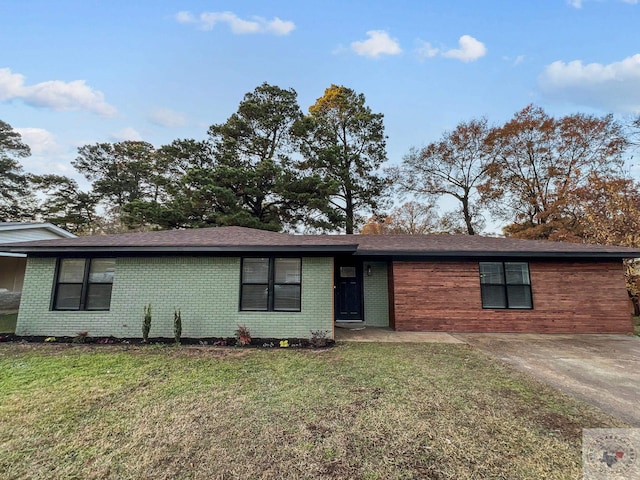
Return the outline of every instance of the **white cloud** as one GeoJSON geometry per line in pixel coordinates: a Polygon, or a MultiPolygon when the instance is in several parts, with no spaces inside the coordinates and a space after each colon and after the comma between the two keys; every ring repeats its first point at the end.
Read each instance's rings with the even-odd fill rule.
{"type": "Polygon", "coordinates": [[[568,62],[557,61],[547,66],[539,78],[539,86],[543,93],[548,97],[580,105],[593,107],[609,111],[639,113],[640,107],[640,53],[620,61],[607,64],[594,63],[584,64],[579,60],[568,62]]]}
{"type": "Polygon", "coordinates": [[[11,72],[10,68],[1,68],[0,73],[0,101],[19,99],[27,104],[37,107],[49,108],[56,111],[85,110],[105,116],[111,116],[116,113],[116,109],[105,101],[103,93],[87,86],[84,80],[78,80],[67,82],[56,80],[43,82],[28,86],[23,75],[11,72]]]}
{"type": "Polygon", "coordinates": [[[44,155],[57,154],[62,151],[62,147],[58,144],[54,135],[50,132],[41,128],[14,128],[21,135],[23,142],[29,146],[33,155],[44,155]]]}
{"type": "MultiPolygon", "coordinates": [[[[438,56],[457,59],[467,63],[478,59],[486,55],[487,49],[484,44],[473,37],[469,35],[464,35],[459,38],[459,49],[447,49],[434,47],[431,43],[418,39],[418,46],[415,51],[418,59],[422,60],[438,56]]],[[[515,64],[523,60],[519,56],[515,64]]],[[[507,57],[502,57],[506,59],[507,57]]]]}
{"type": "Polygon", "coordinates": [[[343,54],[350,53],[350,49],[341,44],[331,51],[332,54],[337,55],[343,54]]]}
{"type": "Polygon", "coordinates": [[[420,59],[431,58],[437,55],[440,51],[439,49],[432,46],[431,43],[425,41],[419,40],[419,46],[416,50],[417,55],[420,59]]]}
{"type": "Polygon", "coordinates": [[[53,163],[51,166],[54,170],[59,172],[62,174],[78,174],[78,172],[73,168],[69,165],[60,163],[53,163]]]}
{"type": "Polygon", "coordinates": [[[367,40],[351,42],[351,49],[358,55],[375,58],[381,55],[397,55],[402,52],[399,43],[396,39],[391,38],[387,32],[383,30],[373,30],[366,32],[366,33],[369,38],[367,40]]]}
{"type": "Polygon", "coordinates": [[[164,127],[178,127],[186,125],[186,116],[182,113],[168,109],[164,108],[157,108],[150,113],[148,118],[150,122],[156,125],[164,127]]]}
{"type": "Polygon", "coordinates": [[[294,22],[282,20],[275,16],[271,21],[258,16],[254,16],[249,20],[242,19],[232,12],[203,12],[197,17],[190,12],[186,11],[176,13],[175,17],[176,21],[183,24],[195,24],[202,30],[211,30],[219,23],[226,23],[234,34],[245,34],[268,33],[276,35],[287,35],[296,28],[294,22]]]}
{"type": "Polygon", "coordinates": [[[512,66],[516,66],[523,62],[526,58],[525,55],[519,55],[514,58],[513,58],[509,56],[503,56],[502,59],[507,62],[511,62],[512,66]]]}
{"type": "Polygon", "coordinates": [[[175,18],[178,23],[194,23],[197,21],[196,19],[190,12],[186,11],[181,11],[181,12],[176,13],[175,18]]]}
{"type": "MultiPolygon", "coordinates": [[[[567,4],[577,9],[581,9],[583,5],[583,3],[587,0],[567,0],[567,4]]],[[[625,3],[633,5],[638,4],[638,0],[622,0],[623,3],[625,3]]],[[[597,0],[600,1],[605,1],[603,0],[597,0]]]]}
{"type": "Polygon", "coordinates": [[[469,35],[462,35],[459,40],[459,49],[451,49],[442,53],[442,56],[449,58],[454,58],[466,62],[474,61],[486,55],[487,50],[484,44],[473,37],[469,35]]]}
{"type": "Polygon", "coordinates": [[[110,135],[114,141],[144,141],[141,135],[138,131],[131,127],[128,127],[116,132],[115,132],[110,135]]]}

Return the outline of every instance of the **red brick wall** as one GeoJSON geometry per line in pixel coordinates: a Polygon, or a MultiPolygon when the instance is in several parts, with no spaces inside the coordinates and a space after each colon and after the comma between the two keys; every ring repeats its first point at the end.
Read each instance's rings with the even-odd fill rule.
{"type": "Polygon", "coordinates": [[[516,310],[482,309],[478,262],[393,262],[393,281],[390,285],[396,331],[496,332],[557,333],[632,333],[632,326],[624,280],[622,263],[529,263],[534,308],[530,310],[516,310]]]}

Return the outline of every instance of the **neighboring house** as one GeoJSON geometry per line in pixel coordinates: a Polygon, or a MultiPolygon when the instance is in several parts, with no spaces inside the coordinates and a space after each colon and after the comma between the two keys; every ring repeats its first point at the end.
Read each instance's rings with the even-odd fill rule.
{"type": "MultiPolygon", "coordinates": [[[[20,294],[23,285],[26,263],[26,254],[0,252],[0,311],[14,311],[18,309],[20,294]]],[[[46,223],[0,222],[0,244],[14,243],[28,241],[67,238],[76,238],[74,235],[54,225],[46,223]]]]}
{"type": "Polygon", "coordinates": [[[82,330],[94,336],[140,337],[144,306],[152,304],[151,336],[172,337],[174,308],[182,311],[183,337],[231,337],[239,324],[246,325],[254,337],[309,337],[314,330],[326,330],[331,336],[336,322],[353,322],[405,331],[582,333],[632,333],[622,258],[640,256],[639,249],[462,235],[369,236],[355,235],[293,235],[236,227],[221,227],[37,241],[3,247],[10,252],[28,254],[27,270],[16,334],[21,335],[73,335],[82,330]]]}

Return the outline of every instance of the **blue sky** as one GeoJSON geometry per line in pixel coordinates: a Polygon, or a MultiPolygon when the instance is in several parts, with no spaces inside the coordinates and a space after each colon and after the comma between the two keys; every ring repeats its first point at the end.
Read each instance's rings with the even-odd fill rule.
{"type": "Polygon", "coordinates": [[[304,112],[334,82],[364,93],[370,108],[385,115],[389,162],[397,164],[412,146],[420,146],[435,140],[462,121],[485,116],[493,123],[501,123],[531,102],[556,115],[578,112],[624,116],[640,113],[640,5],[637,0],[548,0],[458,1],[454,0],[336,1],[194,1],[0,0],[0,118],[19,130],[34,153],[22,163],[28,172],[66,174],[81,180],[70,166],[78,146],[98,142],[141,139],[158,146],[179,138],[204,138],[209,125],[225,121],[236,109],[244,94],[264,82],[296,90],[304,112]]]}

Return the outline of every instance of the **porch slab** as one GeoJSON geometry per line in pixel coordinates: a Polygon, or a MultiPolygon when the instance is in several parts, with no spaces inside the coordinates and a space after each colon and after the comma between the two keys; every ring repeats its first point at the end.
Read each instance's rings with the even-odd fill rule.
{"type": "Polygon", "coordinates": [[[377,327],[344,327],[336,326],[335,331],[335,341],[371,342],[404,343],[441,343],[462,344],[466,342],[447,333],[441,332],[401,332],[395,331],[389,328],[377,327]]]}

